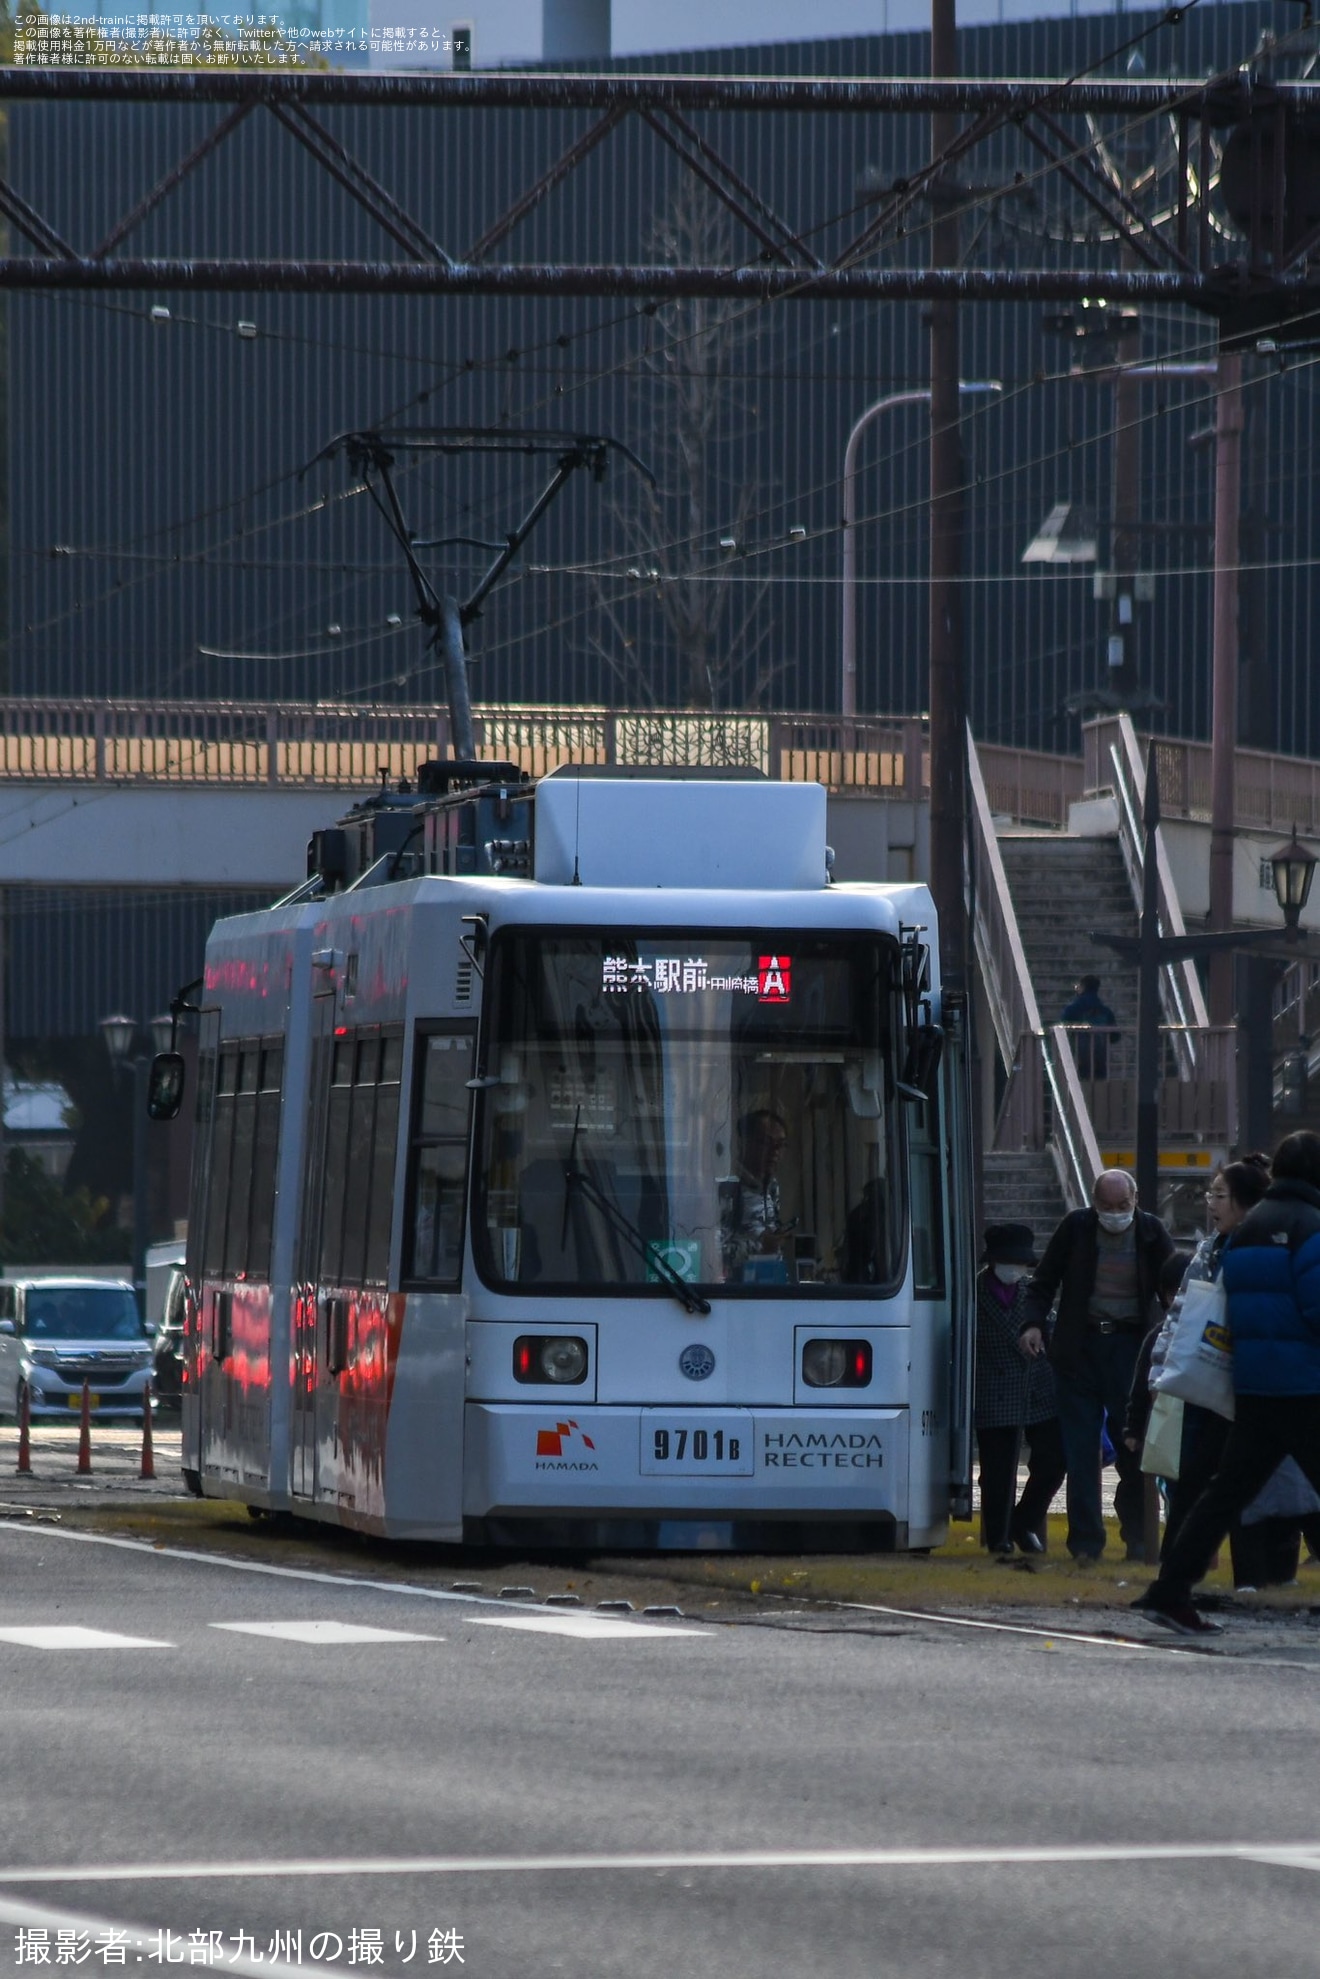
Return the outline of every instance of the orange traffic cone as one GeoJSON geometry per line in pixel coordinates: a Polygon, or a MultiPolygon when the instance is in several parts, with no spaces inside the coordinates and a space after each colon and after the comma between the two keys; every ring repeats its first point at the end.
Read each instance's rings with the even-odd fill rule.
{"type": "Polygon", "coordinates": [[[143,1430],[140,1473],[142,1479],[155,1479],[151,1413],[151,1388],[149,1382],[143,1389],[143,1430]]]}
{"type": "Polygon", "coordinates": [[[76,1470],[78,1474],[90,1474],[92,1469],[90,1442],[90,1395],[89,1382],[85,1379],[82,1385],[79,1450],[76,1470]]]}
{"type": "Polygon", "coordinates": [[[30,1475],[32,1471],[30,1455],[30,1391],[25,1383],[22,1389],[19,1417],[19,1442],[16,1472],[21,1475],[30,1475]]]}

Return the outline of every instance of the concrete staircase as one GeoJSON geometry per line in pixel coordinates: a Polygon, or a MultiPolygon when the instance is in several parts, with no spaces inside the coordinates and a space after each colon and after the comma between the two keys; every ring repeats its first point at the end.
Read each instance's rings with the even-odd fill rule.
{"type": "Polygon", "coordinates": [[[1117,839],[1054,834],[1008,833],[997,838],[1042,1023],[1056,1023],[1082,974],[1098,975],[1104,1000],[1114,1011],[1124,1046],[1130,1049],[1135,1040],[1137,1017],[1137,970],[1087,938],[1092,929],[1136,935],[1138,916],[1117,839]]]}
{"type": "Polygon", "coordinates": [[[1052,1154],[1047,1151],[986,1151],[983,1161],[982,1181],[985,1222],[1027,1222],[1033,1230],[1038,1256],[1066,1209],[1052,1154]]]}

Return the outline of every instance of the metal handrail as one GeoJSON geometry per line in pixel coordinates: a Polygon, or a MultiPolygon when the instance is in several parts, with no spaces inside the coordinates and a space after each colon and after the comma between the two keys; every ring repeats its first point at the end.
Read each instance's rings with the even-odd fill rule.
{"type": "Polygon", "coordinates": [[[992,1018],[1005,1065],[1013,1065],[1016,1042],[1023,1034],[1040,1034],[1041,1019],[1018,928],[987,797],[977,747],[969,727],[967,738],[971,803],[969,819],[977,880],[974,934],[983,977],[989,987],[992,1018]]]}
{"type": "MultiPolygon", "coordinates": [[[[1118,807],[1120,844],[1136,904],[1141,900],[1144,857],[1144,829],[1141,818],[1145,774],[1133,725],[1127,713],[1118,717],[1119,742],[1110,748],[1118,807]]],[[[1189,960],[1160,968],[1161,1001],[1170,1024],[1188,1032],[1209,1026],[1209,1014],[1194,963],[1189,960]]],[[[1186,932],[1162,834],[1157,831],[1157,907],[1161,934],[1177,936],[1186,932]]],[[[1177,1044],[1179,1077],[1192,1078],[1197,1075],[1195,1040],[1188,1035],[1177,1044]]]]}
{"type": "MultiPolygon", "coordinates": [[[[969,819],[977,878],[974,938],[1000,1047],[1009,1075],[1009,1087],[1026,1082],[1026,1104],[1034,1106],[1042,1069],[1050,1102],[1048,1126],[1065,1198],[1072,1207],[1087,1202],[1100,1168],[1100,1152],[1064,1031],[1043,1029],[998,845],[974,738],[967,730],[970,794],[969,819]]],[[[1023,1094],[1005,1092],[1005,1106],[1023,1104],[1023,1094]]]]}
{"type": "Polygon", "coordinates": [[[1065,1027],[1055,1023],[1045,1033],[1044,1067],[1051,1098],[1054,1132],[1052,1144],[1065,1196],[1072,1208],[1089,1204],[1094,1186],[1103,1169],[1103,1160],[1065,1027]]]}

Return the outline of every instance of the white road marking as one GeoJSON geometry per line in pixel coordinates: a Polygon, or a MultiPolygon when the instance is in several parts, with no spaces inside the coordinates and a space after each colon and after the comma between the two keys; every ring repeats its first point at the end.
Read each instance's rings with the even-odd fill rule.
{"type": "MultiPolygon", "coordinates": [[[[467,1607],[493,1604],[498,1597],[460,1593],[419,1585],[234,1558],[230,1556],[61,1527],[14,1527],[6,1529],[36,1537],[61,1539],[134,1551],[157,1558],[168,1558],[207,1566],[340,1588],[357,1588],[467,1607]]],[[[518,1603],[500,1600],[500,1607],[542,1613],[539,1602],[518,1603]]]]}
{"type": "Polygon", "coordinates": [[[468,1618],[476,1625],[507,1628],[524,1631],[587,1639],[645,1639],[658,1636],[679,1636],[694,1637],[699,1634],[709,1635],[707,1631],[589,1615],[520,1613],[507,1615],[479,1615],[468,1618]]]}
{"type": "MultiPolygon", "coordinates": [[[[59,1911],[0,1896],[0,1923],[31,1930],[67,1931],[91,1941],[93,1952],[112,1942],[134,1956],[138,1965],[146,1961],[159,1968],[164,1947],[161,1929],[148,1930],[114,1919],[59,1911]]],[[[211,1969],[239,1975],[241,1979],[306,1979],[306,1970],[280,1961],[226,1954],[222,1959],[208,1961],[211,1969]]],[[[172,1950],[177,1953],[186,1948],[186,1934],[174,1933],[172,1950]]],[[[183,1963],[181,1958],[170,1958],[170,1964],[183,1963]]]]}
{"type": "Polygon", "coordinates": [[[1238,1861],[1307,1869],[1320,1868],[1320,1840],[1290,1843],[1212,1842],[939,1847],[648,1852],[456,1857],[308,1859],[165,1862],[94,1866],[0,1868],[0,1885],[307,1879],[361,1877],[517,1875],[674,1870],[912,1869],[1147,1864],[1158,1862],[1238,1861]]]}
{"type": "Polygon", "coordinates": [[[73,1625],[37,1626],[0,1628],[0,1641],[26,1647],[57,1650],[138,1648],[159,1649],[176,1648],[175,1644],[129,1636],[98,1629],[73,1625]]]}
{"type": "Polygon", "coordinates": [[[912,1610],[879,1604],[850,1602],[836,1604],[848,1612],[873,1613],[945,1626],[1029,1636],[1123,1650],[1152,1651],[1205,1656],[1205,1649],[1192,1649],[1190,1644],[1172,1642],[1167,1639],[1145,1639],[1134,1637],[1095,1634],[1059,1627],[994,1621],[976,1617],[912,1610]]]}
{"type": "MultiPolygon", "coordinates": [[[[501,1610],[551,1619],[540,1603],[502,1600],[495,1596],[460,1593],[419,1585],[236,1559],[231,1557],[102,1534],[82,1532],[67,1528],[43,1527],[35,1534],[31,1528],[17,1527],[5,1529],[29,1532],[32,1536],[53,1537],[135,1551],[157,1558],[170,1558],[208,1566],[334,1587],[338,1589],[355,1588],[472,1608],[498,1605],[501,1610]]],[[[630,1632],[699,1634],[699,1622],[674,1631],[640,1620],[635,1623],[611,1623],[630,1632]]]]}
{"type": "Polygon", "coordinates": [[[330,1620],[311,1620],[246,1623],[234,1622],[208,1624],[215,1629],[309,1644],[342,1644],[372,1642],[439,1642],[445,1639],[432,1635],[385,1629],[330,1620]]]}

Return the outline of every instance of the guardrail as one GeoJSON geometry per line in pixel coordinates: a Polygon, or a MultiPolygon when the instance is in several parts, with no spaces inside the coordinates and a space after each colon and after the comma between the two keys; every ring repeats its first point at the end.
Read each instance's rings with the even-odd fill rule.
{"type": "MultiPolygon", "coordinates": [[[[432,706],[187,701],[79,703],[0,697],[0,781],[199,784],[360,788],[415,775],[420,762],[452,752],[447,710],[432,706]]],[[[908,798],[929,788],[927,724],[917,717],[850,721],[792,713],[753,715],[685,710],[614,711],[606,708],[488,705],[473,708],[477,747],[539,776],[567,762],[747,767],[788,780],[818,780],[833,788],[908,798]]]]}
{"type": "MultiPolygon", "coordinates": [[[[415,775],[420,762],[452,753],[447,710],[433,705],[163,701],[72,702],[34,697],[0,697],[0,782],[360,788],[415,775]]],[[[920,717],[841,718],[804,712],[741,713],[691,710],[614,710],[598,707],[478,704],[473,711],[477,747],[538,777],[566,763],[751,767],[780,780],[821,782],[831,790],[899,800],[923,799],[929,791],[929,725],[920,717]]],[[[1061,827],[1084,779],[1079,760],[990,746],[982,752],[993,808],[1023,822],[1061,827]]]]}
{"type": "MultiPolygon", "coordinates": [[[[1234,822],[1241,829],[1276,830],[1285,837],[1295,824],[1301,835],[1320,833],[1320,764],[1300,758],[1238,748],[1234,753],[1234,822]]],[[[1161,812],[1166,818],[1206,821],[1211,817],[1211,743],[1160,736],[1158,745],[1161,812]]],[[[1120,715],[1089,722],[1083,727],[1084,788],[1089,793],[1111,788],[1111,755],[1124,723],[1131,730],[1130,717],[1120,715]]],[[[1144,762],[1145,737],[1141,740],[1137,761],[1144,762]]]]}
{"type": "MultiPolygon", "coordinates": [[[[1088,1028],[1055,1025],[1042,1032],[1024,1033],[1015,1041],[1009,1078],[995,1124],[993,1146],[998,1149],[1043,1149],[1062,1132],[1071,1170],[1079,1177],[1093,1161],[1095,1179],[1103,1163],[1102,1148],[1133,1151],[1136,1131],[1135,1043],[1127,1038],[1110,1040],[1105,1078],[1079,1074],[1073,1047],[1074,1036],[1094,1037],[1088,1028]]],[[[1179,1026],[1161,1026],[1162,1056],[1166,1071],[1159,1084],[1159,1130],[1163,1148],[1235,1145],[1237,1137],[1236,1026],[1198,1026],[1190,1039],[1179,1026]],[[1196,1078],[1178,1076],[1190,1048],[1199,1068],[1196,1078]]]]}

